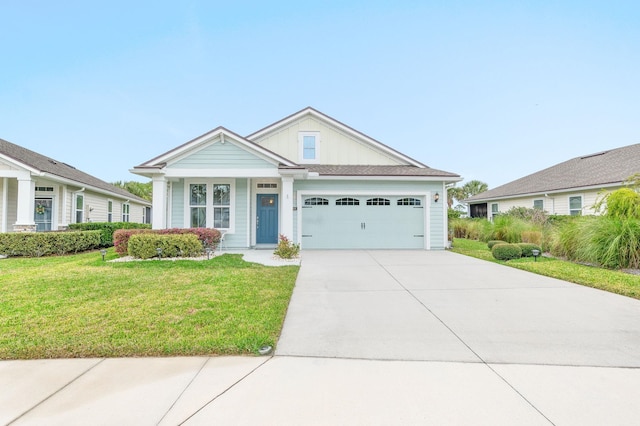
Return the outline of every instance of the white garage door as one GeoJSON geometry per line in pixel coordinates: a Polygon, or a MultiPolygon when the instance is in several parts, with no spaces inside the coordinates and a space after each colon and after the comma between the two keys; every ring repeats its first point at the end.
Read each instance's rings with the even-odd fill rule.
{"type": "Polygon", "coordinates": [[[408,249],[425,248],[425,220],[424,197],[398,196],[342,196],[318,196],[311,195],[302,197],[302,248],[307,249],[408,249]]]}

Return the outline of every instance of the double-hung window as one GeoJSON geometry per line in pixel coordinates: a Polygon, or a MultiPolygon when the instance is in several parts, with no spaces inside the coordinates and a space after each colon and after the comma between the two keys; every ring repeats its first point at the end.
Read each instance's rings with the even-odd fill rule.
{"type": "Polygon", "coordinates": [[[190,209],[190,227],[195,228],[202,227],[206,227],[207,194],[207,184],[190,184],[189,189],[190,201],[189,205],[190,209]]]}
{"type": "Polygon", "coordinates": [[[230,229],[230,208],[231,186],[230,184],[213,184],[213,227],[217,229],[230,229]]]}
{"type": "Polygon", "coordinates": [[[569,211],[570,215],[574,216],[583,214],[582,213],[582,196],[570,196],[569,199],[569,211]]]}
{"type": "Polygon", "coordinates": [[[113,220],[113,202],[112,200],[108,200],[107,204],[107,222],[111,223],[113,220]]]}
{"type": "Polygon", "coordinates": [[[232,232],[233,224],[233,214],[234,186],[231,181],[217,180],[194,180],[187,182],[185,188],[187,192],[185,199],[186,227],[203,227],[221,229],[232,232]]]}
{"type": "Polygon", "coordinates": [[[75,223],[82,223],[84,220],[84,195],[81,193],[76,193],[75,196],[75,223]]]}
{"type": "Polygon", "coordinates": [[[122,222],[129,222],[130,220],[130,204],[126,203],[123,203],[122,206],[122,222]]]}

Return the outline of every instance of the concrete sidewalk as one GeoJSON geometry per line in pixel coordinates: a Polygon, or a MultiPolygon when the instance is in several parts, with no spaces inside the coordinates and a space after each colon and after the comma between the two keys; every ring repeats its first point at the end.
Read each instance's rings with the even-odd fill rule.
{"type": "Polygon", "coordinates": [[[159,358],[0,361],[0,424],[100,424],[115,425],[234,424],[298,425],[302,424],[565,425],[636,425],[640,416],[640,301],[539,276],[447,252],[400,251],[304,252],[302,265],[275,357],[159,358]]]}

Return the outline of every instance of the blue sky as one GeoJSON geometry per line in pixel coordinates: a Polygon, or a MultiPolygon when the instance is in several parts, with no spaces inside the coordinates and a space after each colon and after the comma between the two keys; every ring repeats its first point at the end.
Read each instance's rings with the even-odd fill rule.
{"type": "Polygon", "coordinates": [[[221,125],[244,136],[309,105],[428,165],[488,183],[491,188],[570,158],[640,142],[640,3],[633,1],[349,1],[297,2],[201,1],[167,2],[159,1],[53,2],[25,0],[0,4],[3,24],[0,51],[0,137],[70,164],[106,181],[145,179],[129,173],[130,168],[221,125]]]}

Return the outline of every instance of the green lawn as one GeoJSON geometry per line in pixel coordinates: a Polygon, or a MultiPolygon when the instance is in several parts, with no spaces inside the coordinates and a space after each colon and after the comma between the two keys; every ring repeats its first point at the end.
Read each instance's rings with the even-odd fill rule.
{"type": "Polygon", "coordinates": [[[593,267],[553,258],[539,257],[536,262],[533,258],[523,258],[506,262],[496,260],[492,255],[486,243],[482,242],[462,239],[454,239],[452,251],[485,260],[507,265],[512,267],[563,280],[635,298],[640,300],[640,275],[633,275],[624,272],[593,267]]]}
{"type": "MultiPolygon", "coordinates": [[[[12,258],[0,260],[0,359],[198,355],[253,354],[263,345],[276,345],[299,268],[295,266],[268,267],[243,261],[240,255],[225,254],[207,261],[156,261],[117,263],[103,262],[98,251],[72,256],[37,258],[12,258]]],[[[110,248],[106,260],[117,258],[110,248]]]]}

